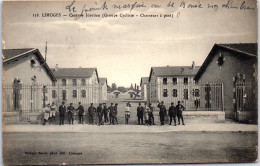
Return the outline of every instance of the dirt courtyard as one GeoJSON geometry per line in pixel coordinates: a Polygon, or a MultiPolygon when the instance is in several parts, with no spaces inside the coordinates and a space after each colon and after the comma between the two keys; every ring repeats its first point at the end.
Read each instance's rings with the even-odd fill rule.
{"type": "Polygon", "coordinates": [[[69,164],[109,164],[138,163],[195,163],[218,162],[254,162],[257,157],[257,132],[177,132],[145,133],[141,132],[117,133],[89,133],[85,132],[57,133],[53,132],[25,133],[3,133],[3,160],[6,165],[16,165],[21,164],[25,165],[32,164],[60,164],[64,163],[69,164]]]}

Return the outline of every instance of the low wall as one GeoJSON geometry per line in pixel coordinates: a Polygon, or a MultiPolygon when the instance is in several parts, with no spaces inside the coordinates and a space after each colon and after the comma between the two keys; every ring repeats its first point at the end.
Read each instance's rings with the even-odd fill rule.
{"type": "MultiPolygon", "coordinates": [[[[221,123],[225,122],[225,112],[219,111],[183,111],[184,122],[187,123],[221,123]]],[[[43,122],[43,113],[33,112],[28,113],[26,117],[26,119],[18,115],[20,114],[16,112],[5,112],[7,113],[3,113],[4,122],[7,124],[14,123],[25,123],[38,124],[42,124],[43,122]]],[[[124,118],[124,112],[122,111],[123,112],[119,111],[117,116],[119,124],[124,124],[125,119],[124,118]]],[[[132,112],[131,117],[129,120],[129,124],[133,124],[133,125],[137,124],[137,121],[136,112],[132,112]]],[[[156,111],[154,113],[155,122],[158,126],[160,124],[159,117],[159,113],[160,112],[156,111]]],[[[59,114],[60,113],[56,112],[56,118],[55,124],[59,124],[59,114]]],[[[84,119],[84,123],[88,123],[88,117],[86,112],[85,111],[84,119]]],[[[74,115],[74,123],[77,124],[79,119],[78,115],[74,115]]],[[[165,118],[165,124],[169,124],[169,118],[167,115],[165,118]]],[[[65,114],[65,122],[67,125],[68,121],[68,116],[69,115],[65,114]]],[[[98,117],[96,115],[94,118],[95,123],[99,122],[98,121],[98,117]]],[[[176,119],[177,121],[177,116],[176,119]]]]}
{"type": "Polygon", "coordinates": [[[253,123],[257,123],[257,117],[258,119],[257,114],[255,111],[238,111],[236,115],[236,119],[238,122],[253,123]]]}
{"type": "Polygon", "coordinates": [[[193,123],[199,122],[200,123],[211,123],[209,122],[216,123],[221,123],[225,122],[225,112],[221,111],[184,111],[183,114],[184,121],[188,123],[190,122],[193,123]]]}
{"type": "Polygon", "coordinates": [[[2,114],[3,118],[3,122],[6,124],[12,123],[16,123],[19,122],[20,118],[19,120],[19,113],[17,112],[3,112],[2,114]]]}

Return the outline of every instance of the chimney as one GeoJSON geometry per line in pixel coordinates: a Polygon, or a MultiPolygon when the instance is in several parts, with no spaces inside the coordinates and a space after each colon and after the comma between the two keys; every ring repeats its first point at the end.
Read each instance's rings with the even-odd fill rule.
{"type": "Polygon", "coordinates": [[[58,71],[58,64],[56,64],[55,69],[55,71],[58,71]]]}
{"type": "Polygon", "coordinates": [[[196,62],[192,61],[192,69],[195,69],[195,63],[196,62]]]}

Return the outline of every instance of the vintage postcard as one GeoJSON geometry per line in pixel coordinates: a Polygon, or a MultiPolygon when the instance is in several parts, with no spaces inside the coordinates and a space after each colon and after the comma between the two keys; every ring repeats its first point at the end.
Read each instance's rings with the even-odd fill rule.
{"type": "Polygon", "coordinates": [[[212,163],[253,163],[258,161],[258,95],[257,4],[257,0],[89,0],[47,1],[3,1],[2,6],[2,125],[3,164],[8,165],[68,165],[91,164],[143,164],[212,163]]]}

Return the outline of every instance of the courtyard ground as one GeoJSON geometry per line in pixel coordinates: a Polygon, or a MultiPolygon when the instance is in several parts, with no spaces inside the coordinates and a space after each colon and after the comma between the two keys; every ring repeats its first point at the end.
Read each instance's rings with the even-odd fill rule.
{"type": "Polygon", "coordinates": [[[64,163],[69,164],[96,164],[151,163],[196,163],[219,162],[223,163],[236,162],[254,162],[257,158],[257,125],[235,124],[188,124],[184,126],[151,126],[125,125],[116,125],[112,126],[108,125],[103,126],[89,125],[78,125],[71,126],[67,125],[62,126],[56,125],[49,125],[45,126],[39,125],[8,125],[3,128],[7,131],[3,135],[3,157],[4,163],[13,165],[22,164],[26,165],[31,164],[60,164],[64,163]]]}

